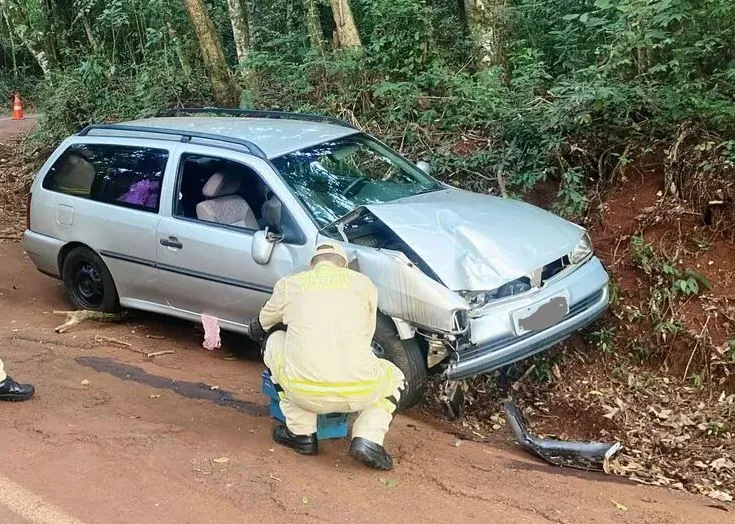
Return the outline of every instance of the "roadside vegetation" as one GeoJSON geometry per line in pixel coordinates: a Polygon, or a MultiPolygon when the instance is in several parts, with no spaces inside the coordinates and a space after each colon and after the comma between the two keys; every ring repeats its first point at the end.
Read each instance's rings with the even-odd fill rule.
{"type": "Polygon", "coordinates": [[[473,380],[467,394],[475,400],[464,423],[480,433],[502,425],[496,401],[509,392],[524,401],[536,430],[573,437],[620,439],[629,450],[616,471],[644,481],[684,488],[727,502],[735,493],[735,460],[730,442],[735,429],[735,248],[735,4],[730,0],[319,0],[207,0],[74,0],[0,0],[0,94],[9,109],[12,92],[19,91],[44,117],[24,148],[36,164],[60,140],[87,124],[155,115],[171,107],[210,105],[308,111],[340,116],[379,136],[411,158],[430,161],[438,177],[458,187],[532,201],[591,228],[596,249],[613,276],[611,313],[588,333],[559,350],[500,374],[473,380]]]}

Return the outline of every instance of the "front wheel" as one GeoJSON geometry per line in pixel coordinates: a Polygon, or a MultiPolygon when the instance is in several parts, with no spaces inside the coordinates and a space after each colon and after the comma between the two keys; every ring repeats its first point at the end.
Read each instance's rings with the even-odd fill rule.
{"type": "Polygon", "coordinates": [[[408,386],[401,396],[398,407],[398,411],[403,411],[417,404],[423,399],[426,389],[426,368],[425,359],[418,342],[414,339],[400,340],[394,325],[390,318],[379,314],[377,319],[376,328],[372,345],[374,353],[380,358],[388,360],[397,366],[403,372],[408,386]]]}

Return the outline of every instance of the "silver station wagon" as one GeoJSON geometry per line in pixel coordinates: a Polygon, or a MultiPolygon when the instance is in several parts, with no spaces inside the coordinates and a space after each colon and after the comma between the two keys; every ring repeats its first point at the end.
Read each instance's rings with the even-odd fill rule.
{"type": "Polygon", "coordinates": [[[431,178],[426,162],[413,163],[374,138],[340,120],[306,114],[210,109],[182,109],[167,117],[144,119],[121,124],[91,125],[63,142],[36,175],[28,200],[28,228],[24,236],[25,250],[41,272],[61,280],[74,308],[114,311],[121,307],[160,313],[199,322],[203,314],[217,317],[223,329],[244,333],[281,276],[307,268],[317,241],[325,237],[343,242],[353,268],[370,277],[379,290],[379,316],[372,350],[399,365],[410,383],[403,407],[416,403],[423,394],[428,369],[451,382],[494,370],[547,349],[600,316],[608,305],[608,274],[594,253],[585,229],[528,203],[458,190],[431,178]]]}

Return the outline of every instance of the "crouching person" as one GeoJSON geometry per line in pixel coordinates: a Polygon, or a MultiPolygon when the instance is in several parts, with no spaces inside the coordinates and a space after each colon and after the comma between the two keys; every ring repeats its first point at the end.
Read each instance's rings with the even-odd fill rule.
{"type": "Polygon", "coordinates": [[[386,470],[392,469],[392,459],[383,447],[384,439],[403,390],[406,385],[403,373],[391,362],[376,357],[370,346],[375,329],[378,297],[376,286],[365,276],[347,268],[347,256],[339,243],[323,242],[317,248],[309,270],[286,277],[277,282],[272,297],[263,307],[251,331],[269,332],[264,345],[264,362],[271,372],[273,380],[282,391],[280,406],[287,424],[276,426],[273,435],[274,441],[305,455],[318,454],[317,419],[318,414],[358,412],[353,426],[350,455],[370,467],[386,470]]]}

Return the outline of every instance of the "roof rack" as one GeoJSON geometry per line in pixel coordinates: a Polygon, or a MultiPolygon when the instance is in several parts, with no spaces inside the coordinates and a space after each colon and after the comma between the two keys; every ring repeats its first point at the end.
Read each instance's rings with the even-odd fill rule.
{"type": "Polygon", "coordinates": [[[204,107],[202,108],[172,108],[165,113],[165,116],[178,116],[184,114],[222,114],[234,116],[257,118],[288,119],[327,123],[348,127],[353,129],[357,129],[354,125],[344,120],[333,117],[309,113],[270,111],[236,109],[212,107],[204,107]]]}
{"type": "Polygon", "coordinates": [[[208,133],[169,128],[127,125],[128,124],[93,124],[87,126],[78,133],[78,136],[89,136],[90,131],[99,130],[110,130],[127,132],[144,133],[179,136],[181,142],[188,143],[194,138],[210,140],[243,146],[247,148],[249,152],[255,156],[266,159],[267,156],[257,145],[250,141],[238,138],[219,135],[208,133]]]}

